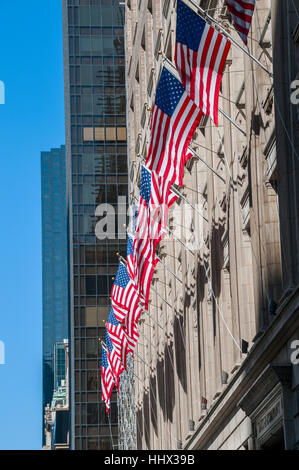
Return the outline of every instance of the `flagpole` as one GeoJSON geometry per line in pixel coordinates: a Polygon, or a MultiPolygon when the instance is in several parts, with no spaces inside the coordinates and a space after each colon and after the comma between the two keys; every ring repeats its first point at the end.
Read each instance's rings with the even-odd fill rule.
{"type": "Polygon", "coordinates": [[[167,230],[169,234],[170,233],[177,242],[184,246],[186,250],[190,252],[194,257],[195,255],[194,251],[193,251],[189,248],[187,246],[184,242],[177,237],[175,235],[166,225],[166,230],[167,230]]]}
{"type": "Polygon", "coordinates": [[[127,267],[127,261],[120,255],[119,254],[119,259],[122,264],[126,267],[127,267]]]}
{"type": "Polygon", "coordinates": [[[175,188],[176,187],[171,186],[171,190],[179,197],[187,203],[190,207],[194,209],[194,211],[198,213],[207,223],[209,222],[207,218],[199,211],[198,210],[187,198],[180,193],[180,191],[175,188]]]}
{"type": "MultiPolygon", "coordinates": [[[[143,360],[139,354],[136,351],[134,352],[139,359],[148,367],[150,367],[150,365],[143,360]]],[[[107,353],[107,346],[105,342],[99,338],[99,340],[102,346],[107,353]]],[[[135,375],[133,371],[132,371],[134,375],[135,375]]]]}
{"type": "MultiPolygon", "coordinates": [[[[153,286],[149,287],[154,291],[159,298],[163,301],[171,308],[174,308],[166,301],[167,300],[163,298],[153,286]]],[[[125,259],[121,256],[119,256],[119,259],[121,263],[125,266],[127,266],[127,263],[125,259]]]]}
{"type": "Polygon", "coordinates": [[[154,346],[152,342],[141,332],[138,333],[154,348],[156,348],[156,346],[154,346]]]}
{"type": "Polygon", "coordinates": [[[143,383],[143,381],[135,374],[133,370],[131,371],[134,376],[141,382],[143,383]]]}
{"type": "MultiPolygon", "coordinates": [[[[182,280],[168,267],[158,255],[156,255],[157,260],[158,259],[168,272],[172,274],[178,281],[182,283],[182,280]]],[[[128,235],[132,238],[134,239],[134,236],[132,234],[127,231],[128,235]]]]}
{"type": "Polygon", "coordinates": [[[134,352],[139,359],[148,367],[150,367],[150,364],[146,363],[140,355],[135,351],[136,352],[134,352]]]}
{"type": "MultiPolygon", "coordinates": [[[[102,347],[106,352],[107,355],[109,355],[108,347],[107,346],[105,342],[100,338],[97,339],[100,341],[102,347]]],[[[112,372],[115,382],[116,385],[117,379],[119,376],[117,377],[114,373],[113,368],[111,368],[112,370],[112,372]]]]}
{"type": "Polygon", "coordinates": [[[100,338],[98,338],[98,339],[101,344],[101,345],[106,352],[109,352],[107,350],[107,346],[104,341],[100,338]]]}
{"type": "Polygon", "coordinates": [[[143,383],[143,381],[135,374],[133,370],[131,370],[132,374],[141,382],[143,383]]]}
{"type": "Polygon", "coordinates": [[[243,129],[231,118],[220,108],[218,108],[220,114],[221,114],[233,124],[236,128],[237,129],[243,134],[243,136],[247,137],[247,135],[245,131],[243,131],[243,129]]]}
{"type": "Polygon", "coordinates": [[[256,63],[266,72],[272,77],[273,77],[273,73],[268,70],[262,63],[247,50],[236,41],[220,24],[201,7],[193,0],[188,0],[198,11],[201,17],[205,20],[206,18],[211,22],[215,24],[223,33],[226,37],[230,39],[232,43],[236,46],[248,56],[256,63]]]}
{"type": "MultiPolygon", "coordinates": [[[[240,347],[235,339],[228,326],[223,316],[219,306],[214,292],[212,286],[210,278],[209,278],[206,266],[204,260],[203,261],[204,267],[207,279],[209,284],[212,291],[212,295],[213,295],[221,317],[226,327],[234,342],[240,350],[240,347]]],[[[175,236],[173,232],[167,227],[166,228],[170,234],[174,237],[174,239],[184,246],[186,250],[190,252],[194,257],[195,255],[194,251],[190,250],[184,242],[175,236]]],[[[157,295],[163,301],[173,310],[173,308],[157,291],[152,285],[151,288],[157,295]]],[[[99,339],[103,345],[104,344],[106,346],[104,342],[103,341],[99,339]]],[[[120,255],[120,259],[123,260],[123,259],[120,255]]],[[[150,316],[149,314],[150,318],[153,318],[150,316]]],[[[124,261],[126,264],[125,260],[124,261]]]]}
{"type": "MultiPolygon", "coordinates": [[[[207,223],[209,222],[207,218],[189,201],[186,197],[181,194],[179,190],[178,190],[172,185],[171,184],[171,189],[177,196],[183,200],[199,214],[207,223]]],[[[141,158],[144,163],[145,163],[145,160],[142,156],[141,158]]],[[[135,200],[139,201],[137,199],[134,195],[135,200]]]]}
{"type": "MultiPolygon", "coordinates": [[[[218,177],[226,184],[226,182],[224,178],[211,166],[202,158],[190,147],[188,147],[188,149],[193,155],[195,157],[208,167],[214,174],[218,177]]],[[[142,159],[145,163],[145,160],[142,156],[142,159]]],[[[136,161],[133,161],[133,163],[136,163],[136,161]]]]}
{"type": "Polygon", "coordinates": [[[224,178],[212,167],[203,159],[191,148],[189,146],[188,150],[190,150],[194,157],[195,157],[207,166],[216,176],[222,180],[225,185],[226,183],[226,182],[224,178]]]}
{"type": "MultiPolygon", "coordinates": [[[[108,352],[106,343],[100,338],[99,339],[99,340],[103,348],[106,352],[108,352]]],[[[135,374],[133,370],[131,370],[132,374],[140,381],[142,382],[140,378],[135,374]]],[[[127,370],[126,373],[128,373],[127,370]]]]}
{"type": "MultiPolygon", "coordinates": [[[[219,306],[214,292],[212,288],[211,281],[208,275],[206,266],[204,260],[203,261],[207,279],[211,289],[212,289],[212,293],[214,297],[217,306],[221,317],[225,324],[225,325],[238,348],[240,349],[240,347],[235,339],[232,334],[227,324],[226,323],[219,306]]],[[[195,255],[194,251],[190,250],[184,242],[175,236],[173,232],[167,227],[166,226],[167,231],[174,237],[174,239],[184,246],[186,250],[190,252],[194,257],[195,255]]],[[[173,308],[158,292],[152,285],[151,288],[157,295],[163,301],[173,310],[173,308]]],[[[123,260],[123,259],[120,255],[120,259],[123,260]]]]}
{"type": "MultiPolygon", "coordinates": [[[[220,108],[218,108],[219,112],[233,124],[236,128],[237,129],[246,137],[246,134],[240,126],[231,118],[220,108]]],[[[178,74],[178,72],[175,65],[164,55],[163,56],[163,60],[166,61],[178,74]]]]}
{"type": "Polygon", "coordinates": [[[184,282],[164,263],[160,257],[156,255],[156,257],[161,263],[170,274],[172,274],[180,283],[184,282]]]}
{"type": "MultiPolygon", "coordinates": [[[[126,267],[127,267],[127,263],[125,259],[120,255],[119,254],[119,259],[122,264],[126,267]]],[[[172,307],[153,287],[151,287],[160,298],[170,306],[171,309],[172,307]]],[[[147,313],[148,313],[149,317],[153,319],[155,321],[149,314],[145,309],[142,310],[147,313]]],[[[162,329],[163,329],[156,321],[155,323],[162,329]]]]}
{"type": "Polygon", "coordinates": [[[169,304],[167,300],[163,298],[153,286],[151,286],[150,289],[153,290],[154,293],[165,303],[172,309],[174,308],[170,305],[172,304],[169,304]]]}
{"type": "Polygon", "coordinates": [[[163,330],[163,327],[151,316],[147,310],[143,309],[143,312],[148,315],[148,316],[152,321],[153,319],[153,321],[159,328],[163,330]]]}

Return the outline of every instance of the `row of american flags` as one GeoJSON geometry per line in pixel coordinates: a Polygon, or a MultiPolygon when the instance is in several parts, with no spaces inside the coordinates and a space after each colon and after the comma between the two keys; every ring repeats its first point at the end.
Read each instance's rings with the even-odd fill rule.
{"type": "MultiPolygon", "coordinates": [[[[140,192],[139,204],[133,215],[132,231],[127,238],[127,259],[120,262],[111,293],[111,306],[106,324],[105,342],[102,342],[101,361],[101,380],[102,398],[109,414],[111,392],[115,386],[118,391],[120,374],[127,368],[127,354],[133,354],[139,336],[138,329],[139,318],[148,307],[151,282],[154,271],[157,264],[156,249],[166,233],[167,213],[178,197],[171,189],[172,185],[182,186],[183,182],[184,165],[191,156],[188,149],[193,134],[203,115],[209,116],[218,126],[218,104],[221,81],[226,60],[230,47],[230,41],[211,26],[182,0],[177,1],[177,17],[175,62],[179,77],[175,76],[167,67],[163,67],[157,87],[151,118],[149,147],[145,162],[141,169],[140,192]]],[[[247,38],[255,5],[255,0],[225,0],[237,30],[243,41],[247,44],[247,38]]]]}

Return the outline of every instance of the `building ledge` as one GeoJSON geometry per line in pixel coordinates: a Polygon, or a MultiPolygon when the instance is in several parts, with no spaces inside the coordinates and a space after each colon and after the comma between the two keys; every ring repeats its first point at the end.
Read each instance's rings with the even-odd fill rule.
{"type": "Polygon", "coordinates": [[[198,425],[191,439],[186,443],[184,448],[189,450],[206,449],[208,442],[219,432],[219,428],[226,418],[228,418],[236,408],[236,403],[239,403],[257,379],[275,358],[291,336],[299,327],[299,316],[297,311],[299,308],[299,286],[297,286],[278,308],[276,316],[260,338],[252,347],[249,353],[243,361],[240,367],[230,379],[222,394],[213,404],[202,421],[198,425]]]}

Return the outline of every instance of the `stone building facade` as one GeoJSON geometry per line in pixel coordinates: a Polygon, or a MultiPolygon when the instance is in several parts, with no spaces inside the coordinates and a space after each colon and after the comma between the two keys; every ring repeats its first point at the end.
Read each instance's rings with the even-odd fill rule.
{"type": "MultiPolygon", "coordinates": [[[[218,129],[210,119],[203,118],[193,137],[190,149],[196,153],[186,166],[182,196],[172,210],[168,222],[170,233],[159,247],[160,260],[152,282],[149,312],[142,317],[140,325],[140,340],[134,360],[134,369],[137,449],[232,449],[299,448],[299,151],[299,111],[295,101],[290,99],[292,82],[298,78],[299,50],[298,37],[299,1],[258,0],[248,41],[248,49],[273,75],[269,74],[236,46],[231,46],[222,82],[219,106],[233,122],[221,115],[218,129]]],[[[176,0],[126,0],[126,29],[128,116],[128,136],[131,202],[140,195],[138,187],[142,157],[146,157],[149,134],[150,112],[162,66],[174,62],[176,15],[176,0]]],[[[222,0],[198,0],[201,6],[223,26],[242,45],[222,0]]]]}

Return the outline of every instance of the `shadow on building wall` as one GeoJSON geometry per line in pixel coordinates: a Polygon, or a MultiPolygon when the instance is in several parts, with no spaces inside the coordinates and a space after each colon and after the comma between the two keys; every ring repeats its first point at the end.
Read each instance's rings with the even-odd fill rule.
{"type": "Polygon", "coordinates": [[[149,398],[149,394],[146,390],[143,396],[143,409],[144,429],[144,434],[146,445],[148,449],[151,449],[150,444],[151,440],[151,436],[150,429],[151,431],[150,420],[150,411],[149,409],[150,405],[149,398]]]}
{"type": "Polygon", "coordinates": [[[149,389],[150,394],[151,412],[151,420],[152,426],[157,437],[158,437],[158,424],[157,407],[157,403],[156,380],[156,376],[151,374],[150,377],[149,381],[150,385],[150,391],[149,389]]]}
{"type": "Polygon", "coordinates": [[[136,417],[137,433],[137,449],[142,449],[143,428],[143,414],[141,409],[139,407],[136,413],[136,417]]]}
{"type": "Polygon", "coordinates": [[[185,321],[185,313],[184,315],[177,313],[174,317],[173,329],[175,348],[176,368],[176,372],[185,393],[187,390],[186,362],[186,351],[185,346],[186,342],[185,321]]]}

